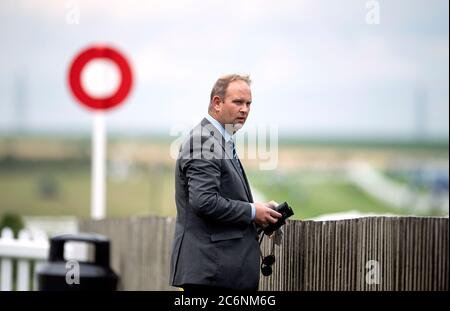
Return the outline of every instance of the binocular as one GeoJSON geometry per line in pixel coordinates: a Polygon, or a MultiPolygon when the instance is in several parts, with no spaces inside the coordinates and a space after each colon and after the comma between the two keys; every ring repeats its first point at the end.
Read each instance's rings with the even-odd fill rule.
{"type": "Polygon", "coordinates": [[[282,215],[278,220],[276,223],[270,224],[266,227],[263,230],[266,235],[270,235],[275,231],[285,224],[286,219],[294,215],[293,211],[289,205],[285,202],[283,202],[273,209],[282,215]]]}
{"type": "MultiPolygon", "coordinates": [[[[273,232],[277,230],[286,223],[286,219],[294,215],[293,211],[289,205],[285,201],[273,209],[278,212],[282,215],[275,224],[270,224],[263,229],[265,235],[271,236],[273,232]]],[[[272,273],[272,266],[275,262],[274,247],[274,242],[272,242],[271,254],[262,258],[261,267],[261,273],[265,276],[270,276],[272,273]]],[[[261,238],[260,244],[264,236],[264,234],[261,238]]]]}

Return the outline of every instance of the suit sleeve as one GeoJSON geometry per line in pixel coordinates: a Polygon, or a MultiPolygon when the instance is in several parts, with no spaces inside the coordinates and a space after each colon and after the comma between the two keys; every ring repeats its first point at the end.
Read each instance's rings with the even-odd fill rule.
{"type": "Polygon", "coordinates": [[[221,168],[220,160],[216,159],[205,159],[190,159],[186,160],[184,167],[187,179],[189,198],[189,204],[198,215],[202,215],[220,222],[241,225],[248,225],[252,221],[251,216],[251,205],[247,202],[229,199],[222,197],[219,193],[221,168]]]}

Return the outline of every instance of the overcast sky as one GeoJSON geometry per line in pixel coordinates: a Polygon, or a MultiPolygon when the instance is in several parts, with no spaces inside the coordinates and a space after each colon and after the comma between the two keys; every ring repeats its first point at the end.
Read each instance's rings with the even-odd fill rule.
{"type": "Polygon", "coordinates": [[[253,80],[253,101],[251,114],[246,126],[252,127],[273,122],[279,126],[280,132],[304,136],[341,137],[415,137],[418,132],[429,138],[448,137],[449,123],[449,15],[448,0],[413,1],[409,0],[378,1],[380,9],[380,24],[367,24],[366,19],[370,9],[366,0],[260,1],[198,0],[154,1],[132,0],[123,1],[1,0],[0,8],[0,133],[9,131],[22,123],[29,130],[70,131],[90,131],[91,113],[76,104],[67,88],[66,77],[69,64],[75,54],[92,43],[107,43],[117,47],[131,60],[135,76],[135,87],[124,105],[108,113],[108,128],[118,132],[139,134],[155,130],[166,132],[176,124],[192,125],[206,114],[211,87],[218,76],[229,72],[249,73],[253,80]],[[24,103],[25,109],[17,111],[17,103],[24,103]]]}

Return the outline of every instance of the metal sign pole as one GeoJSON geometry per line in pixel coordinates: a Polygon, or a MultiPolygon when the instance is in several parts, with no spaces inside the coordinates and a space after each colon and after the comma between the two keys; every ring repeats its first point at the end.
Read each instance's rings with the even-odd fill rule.
{"type": "Polygon", "coordinates": [[[105,117],[104,112],[100,111],[93,112],[92,140],[91,171],[92,180],[91,185],[91,217],[94,219],[101,219],[105,218],[106,204],[106,142],[105,117]]]}

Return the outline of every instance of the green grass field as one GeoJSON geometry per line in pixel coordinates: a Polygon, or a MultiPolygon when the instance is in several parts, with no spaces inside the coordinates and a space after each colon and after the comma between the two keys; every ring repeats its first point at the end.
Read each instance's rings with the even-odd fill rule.
{"type": "Polygon", "coordinates": [[[393,207],[374,199],[366,194],[359,188],[342,178],[331,177],[321,177],[319,173],[307,173],[297,172],[281,177],[269,173],[265,174],[259,173],[257,177],[252,179],[254,184],[259,190],[263,192],[267,199],[279,202],[287,201],[294,210],[294,219],[310,219],[325,214],[344,212],[353,210],[364,213],[393,214],[404,214],[408,211],[400,211],[393,207]]]}
{"type": "MultiPolygon", "coordinates": [[[[7,167],[0,167],[0,213],[11,212],[29,216],[36,216],[40,215],[53,216],[70,215],[80,217],[90,217],[90,169],[88,163],[66,163],[65,165],[60,163],[56,164],[44,163],[22,164],[7,167]]],[[[107,183],[107,217],[124,217],[134,215],[174,215],[175,211],[172,172],[168,170],[158,170],[143,176],[119,180],[109,179],[107,183]]]]}
{"type": "MultiPolygon", "coordinates": [[[[23,139],[0,140],[0,214],[11,212],[26,216],[65,216],[90,217],[90,174],[89,145],[86,140],[70,139],[38,138],[28,137],[23,139]]],[[[260,171],[248,165],[247,172],[252,186],[268,200],[287,201],[295,209],[295,219],[307,219],[325,214],[343,212],[353,210],[361,212],[384,214],[408,214],[409,210],[398,210],[371,197],[341,176],[328,172],[309,170],[299,167],[294,169],[282,165],[275,171],[260,171]]],[[[153,142],[112,140],[112,155],[120,144],[130,144],[135,156],[140,158],[134,162],[136,166],[131,174],[125,179],[107,178],[107,217],[122,217],[148,215],[175,216],[173,159],[168,158],[169,143],[164,141],[153,142]]],[[[422,146],[414,145],[410,147],[392,148],[385,146],[386,150],[344,146],[318,148],[315,144],[310,148],[290,143],[279,147],[285,159],[303,160],[303,165],[308,165],[308,161],[316,161],[318,156],[320,161],[345,161],[356,154],[360,157],[374,160],[416,154],[421,157],[439,158],[448,159],[448,146],[422,146]]]]}
{"type": "MultiPolygon", "coordinates": [[[[0,169],[0,212],[13,212],[29,216],[46,215],[50,216],[71,215],[79,217],[89,217],[90,209],[90,171],[87,163],[70,163],[56,165],[35,163],[0,169]]],[[[262,173],[257,171],[249,172],[249,177],[253,186],[269,200],[273,199],[279,202],[286,201],[295,209],[295,219],[306,219],[325,214],[354,210],[362,212],[387,213],[399,214],[403,213],[368,196],[357,187],[339,178],[318,178],[319,174],[298,172],[280,177],[272,172],[262,173]]],[[[153,170],[141,169],[146,172],[124,180],[109,179],[107,185],[107,217],[121,217],[143,215],[159,215],[164,216],[175,215],[174,190],[174,181],[172,168],[153,170]]]]}

